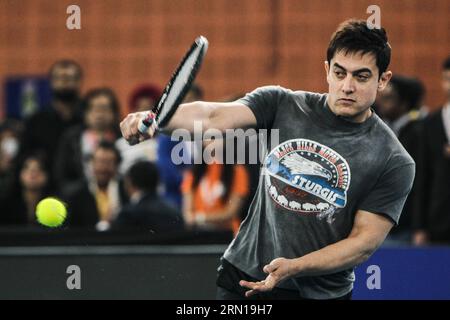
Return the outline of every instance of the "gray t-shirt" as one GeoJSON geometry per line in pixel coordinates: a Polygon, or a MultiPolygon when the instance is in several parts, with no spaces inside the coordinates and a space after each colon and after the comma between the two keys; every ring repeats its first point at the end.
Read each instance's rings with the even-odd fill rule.
{"type": "MultiPolygon", "coordinates": [[[[351,231],[357,210],[363,210],[386,216],[397,224],[405,201],[412,186],[415,169],[415,163],[392,132],[375,113],[363,123],[354,123],[335,115],[330,109],[326,101],[328,95],[301,91],[293,91],[277,86],[267,86],[255,90],[238,101],[252,109],[257,121],[257,128],[279,129],[279,145],[270,150],[261,169],[258,189],[250,207],[248,215],[241,225],[237,235],[224,254],[225,259],[248,275],[261,280],[267,276],[262,268],[276,258],[297,258],[347,238],[351,231]]],[[[336,273],[311,277],[301,277],[288,279],[279,284],[280,288],[299,290],[301,297],[316,299],[329,299],[343,296],[352,290],[354,279],[353,268],[336,273]]]]}

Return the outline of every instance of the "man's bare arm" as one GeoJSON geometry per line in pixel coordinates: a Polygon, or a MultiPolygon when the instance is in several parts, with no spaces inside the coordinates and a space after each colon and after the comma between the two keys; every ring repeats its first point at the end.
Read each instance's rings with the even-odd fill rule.
{"type": "Polygon", "coordinates": [[[347,269],[351,268],[366,261],[376,250],[383,242],[393,225],[392,221],[386,217],[365,211],[359,210],[356,214],[353,228],[350,234],[347,238],[301,257],[292,259],[288,259],[281,257],[274,260],[263,268],[264,272],[268,274],[267,278],[263,281],[257,282],[240,281],[241,286],[248,288],[246,295],[247,297],[259,292],[270,291],[281,281],[290,277],[315,276],[335,273],[347,269]]]}
{"type": "MultiPolygon", "coordinates": [[[[247,128],[256,126],[256,119],[250,108],[241,103],[235,102],[222,103],[197,101],[180,105],[178,109],[175,113],[172,118],[164,129],[164,133],[168,134],[177,129],[185,129],[192,133],[194,132],[194,123],[197,121],[201,123],[203,131],[213,128],[223,132],[227,129],[247,128]]],[[[147,112],[139,112],[137,113],[131,113],[121,122],[120,127],[123,135],[126,140],[130,140],[134,137],[142,138],[138,131],[139,121],[146,117],[147,112]]],[[[154,135],[154,128],[151,128],[148,133],[150,137],[154,135]]]]}
{"type": "Polygon", "coordinates": [[[393,225],[392,221],[386,217],[365,211],[359,210],[356,215],[353,228],[349,236],[345,239],[299,258],[295,259],[295,267],[294,271],[297,276],[309,276],[333,273],[354,267],[366,261],[378,248],[382,244],[393,225]]]}
{"type": "Polygon", "coordinates": [[[222,131],[229,129],[256,127],[256,119],[252,111],[246,106],[237,102],[220,103],[212,102],[203,102],[199,101],[180,105],[178,109],[166,128],[169,132],[179,128],[183,128],[193,132],[194,121],[201,121],[204,131],[213,128],[222,131]]]}

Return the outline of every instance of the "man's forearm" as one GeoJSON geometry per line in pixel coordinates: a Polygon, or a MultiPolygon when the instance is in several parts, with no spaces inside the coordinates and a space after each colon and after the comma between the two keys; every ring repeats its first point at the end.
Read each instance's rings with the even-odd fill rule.
{"type": "Polygon", "coordinates": [[[249,107],[237,102],[211,102],[197,101],[195,102],[180,105],[178,109],[164,130],[165,133],[170,133],[177,129],[185,129],[192,134],[196,130],[201,129],[202,133],[213,128],[224,134],[227,129],[251,128],[256,127],[256,120],[255,116],[249,107]]]}
{"type": "Polygon", "coordinates": [[[196,101],[191,103],[181,104],[167,125],[162,131],[165,134],[171,134],[174,130],[179,129],[184,129],[191,133],[195,132],[194,131],[194,127],[195,123],[201,124],[203,130],[206,130],[207,123],[211,115],[212,108],[208,107],[206,103],[200,101],[196,101]]]}
{"type": "Polygon", "coordinates": [[[310,253],[302,257],[294,259],[294,263],[293,267],[294,271],[293,277],[304,276],[314,276],[334,273],[354,267],[366,261],[375,250],[377,246],[370,244],[367,240],[356,237],[345,239],[316,251],[310,253]]]}

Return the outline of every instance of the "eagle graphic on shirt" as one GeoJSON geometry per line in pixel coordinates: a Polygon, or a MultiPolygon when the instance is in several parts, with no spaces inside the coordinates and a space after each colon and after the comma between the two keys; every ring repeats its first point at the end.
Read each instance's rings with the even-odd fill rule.
{"type": "Polygon", "coordinates": [[[350,183],[350,167],[344,158],[331,148],[311,140],[303,139],[292,139],[284,142],[270,152],[265,161],[263,173],[266,177],[266,187],[271,198],[280,206],[291,211],[306,214],[314,214],[320,219],[326,218],[329,223],[333,222],[336,209],[345,207],[347,200],[347,193],[350,183]]]}

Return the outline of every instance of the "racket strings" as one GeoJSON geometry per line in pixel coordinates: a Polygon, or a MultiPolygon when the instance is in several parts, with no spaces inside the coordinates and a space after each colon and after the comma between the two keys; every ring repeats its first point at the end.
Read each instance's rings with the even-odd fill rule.
{"type": "Polygon", "coordinates": [[[195,68],[198,62],[198,57],[202,54],[203,46],[197,46],[193,52],[189,55],[179,71],[172,84],[170,89],[166,96],[161,97],[161,102],[158,106],[157,111],[157,121],[162,123],[176,103],[186,86],[193,77],[192,72],[195,68]]]}

